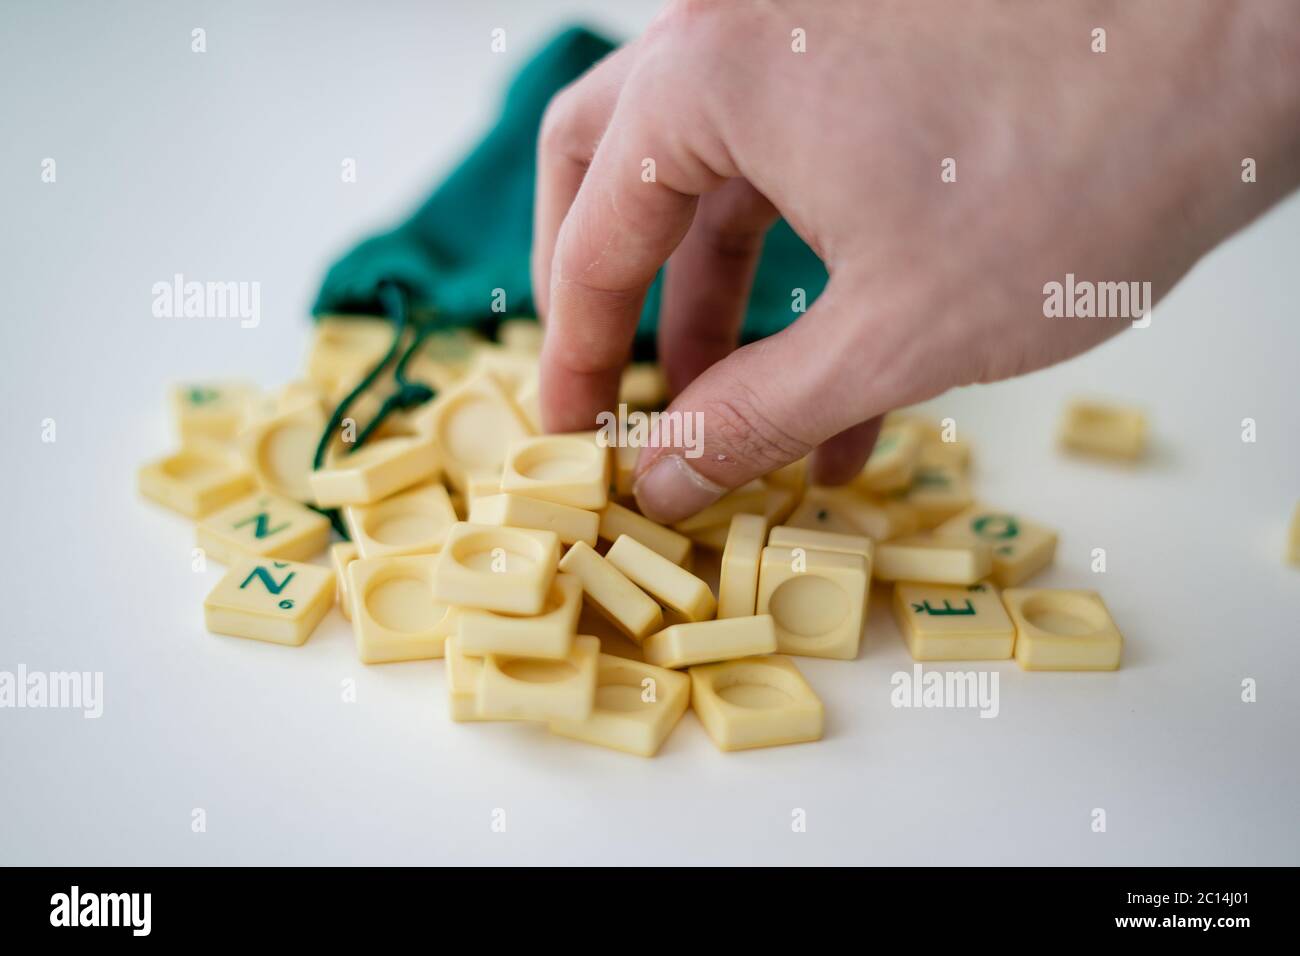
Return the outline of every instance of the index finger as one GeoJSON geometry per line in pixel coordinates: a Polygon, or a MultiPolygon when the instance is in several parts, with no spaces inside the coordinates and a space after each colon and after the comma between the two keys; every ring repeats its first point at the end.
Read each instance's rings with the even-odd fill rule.
{"type": "Polygon", "coordinates": [[[621,100],[558,234],[552,263],[548,324],[541,360],[540,396],[543,421],[550,432],[594,429],[598,412],[615,408],[621,371],[626,363],[646,293],[656,274],[689,230],[699,194],[720,180],[695,160],[665,154],[665,143],[654,136],[649,119],[655,108],[625,95],[621,100]]]}
{"type": "Polygon", "coordinates": [[[539,319],[545,322],[548,314],[551,268],[557,233],[581,185],[597,147],[606,130],[636,49],[635,40],[605,57],[579,79],[557,94],[548,105],[538,135],[537,178],[535,197],[532,278],[539,319]]]}

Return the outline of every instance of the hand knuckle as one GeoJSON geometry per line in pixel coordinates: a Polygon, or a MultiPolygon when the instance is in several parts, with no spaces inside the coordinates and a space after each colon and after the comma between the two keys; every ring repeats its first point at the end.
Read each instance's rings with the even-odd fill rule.
{"type": "Polygon", "coordinates": [[[579,94],[575,84],[571,84],[558,92],[550,101],[544,111],[539,132],[539,145],[544,152],[562,153],[566,154],[576,151],[580,144],[578,116],[580,111],[579,94]]]}

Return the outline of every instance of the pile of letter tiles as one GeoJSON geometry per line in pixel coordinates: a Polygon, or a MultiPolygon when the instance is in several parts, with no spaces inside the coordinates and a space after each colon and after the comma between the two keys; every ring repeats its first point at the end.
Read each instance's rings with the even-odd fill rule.
{"type": "MultiPolygon", "coordinates": [[[[637,449],[607,433],[543,435],[538,417],[539,326],[529,318],[506,321],[494,343],[464,330],[426,338],[408,366],[406,376],[437,389],[435,400],[389,418],[354,454],[349,444],[382,403],[383,391],[356,401],[318,471],[312,461],[330,411],[390,349],[391,324],[362,317],[326,317],[317,324],[304,378],[271,393],[235,382],[186,384],[171,394],[179,450],[139,470],[141,493],[195,521],[196,545],[228,570],[203,603],[206,626],[216,634],[302,645],[334,605],[351,622],[358,656],[366,664],[442,659],[451,721],[541,721],[553,734],[644,756],[654,755],[689,707],[722,751],[818,740],[823,732],[823,704],[794,661],[800,656],[852,661],[857,658],[873,583],[892,590],[892,607],[907,648],[916,661],[1016,660],[1025,670],[1113,670],[1120,665],[1122,638],[1097,592],[1022,586],[1055,559],[1055,531],[1016,511],[975,502],[969,485],[970,448],[951,427],[907,411],[889,415],[871,459],[850,485],[809,486],[805,460],[756,479],[674,527],[661,526],[640,515],[631,492],[637,449]],[[339,510],[351,540],[337,540],[328,517],[308,505],[339,510]]],[[[1140,412],[1079,402],[1067,410],[1060,443],[1072,452],[1126,459],[1141,456],[1147,436],[1140,412]]],[[[666,398],[657,367],[634,363],[625,374],[620,402],[646,419],[666,398]]]]}

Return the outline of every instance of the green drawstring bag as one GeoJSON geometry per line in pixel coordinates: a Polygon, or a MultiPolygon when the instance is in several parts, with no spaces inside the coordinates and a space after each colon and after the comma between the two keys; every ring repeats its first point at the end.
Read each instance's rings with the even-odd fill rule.
{"type": "MultiPolygon", "coordinates": [[[[530,281],[530,258],[537,136],[542,115],[552,96],[616,47],[611,41],[585,29],[570,28],[553,39],[520,71],[509,88],[503,110],[494,127],[411,218],[391,231],[364,241],[329,269],[313,310],[314,314],[390,314],[378,291],[386,281],[401,287],[409,298],[410,314],[418,327],[433,316],[441,326],[469,326],[491,335],[503,316],[492,310],[494,289],[502,289],[511,314],[535,314],[530,281]]],[[[809,305],[822,290],[828,277],[822,263],[783,220],[767,235],[743,330],[745,342],[778,332],[796,317],[791,307],[793,290],[803,289],[809,305]]],[[[635,354],[639,359],[653,359],[662,275],[652,286],[637,331],[635,354]]]]}
{"type": "MultiPolygon", "coordinates": [[[[491,307],[502,289],[511,315],[536,314],[529,277],[537,137],[543,113],[552,96],[616,47],[611,41],[580,27],[560,33],[526,64],[510,85],[501,116],[485,137],[411,218],[389,232],[365,240],[329,269],[313,309],[313,315],[382,315],[394,322],[394,340],[388,354],[336,408],[318,445],[314,466],[321,467],[331,435],[335,434],[353,401],[391,368],[395,385],[373,419],[358,436],[351,450],[359,448],[390,412],[428,402],[435,392],[426,384],[406,379],[406,365],[426,336],[441,329],[468,327],[492,336],[504,315],[491,307]]],[[[822,263],[783,220],[768,233],[742,331],[744,341],[753,341],[781,330],[795,318],[792,296],[800,288],[808,305],[821,293],[828,276],[822,263]]],[[[662,274],[651,287],[636,334],[634,357],[653,359],[662,274]]],[[[347,536],[335,513],[331,515],[337,529],[347,536]]]]}

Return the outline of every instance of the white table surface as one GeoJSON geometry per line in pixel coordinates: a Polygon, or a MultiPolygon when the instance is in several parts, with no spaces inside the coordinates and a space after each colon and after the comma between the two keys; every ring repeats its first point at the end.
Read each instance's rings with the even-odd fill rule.
{"type": "Polygon", "coordinates": [[[305,647],[292,649],[206,634],[200,604],[220,570],[191,571],[191,524],[137,497],[135,469],[173,444],[162,396],[175,379],[243,376],[272,386],[299,375],[308,336],[307,310],[326,264],[360,236],[391,223],[424,194],[494,115],[506,77],[554,28],[579,16],[627,33],[647,20],[652,3],[481,3],[6,4],[0,12],[0,248],[5,294],[1,499],[6,503],[0,669],[103,671],[104,715],[95,721],[68,710],[0,710],[0,863],[553,863],[1184,864],[1300,863],[1297,667],[1300,663],[1300,570],[1282,562],[1284,528],[1300,494],[1299,326],[1293,280],[1300,255],[1300,200],[1294,198],[1202,262],[1157,311],[1155,323],[1067,364],[1014,382],[964,390],[931,404],[975,444],[978,495],[1059,528],[1057,563],[1033,584],[1100,589],[1128,642],[1117,674],[1025,674],[1011,662],[972,666],[1001,674],[1000,714],[892,708],[890,675],[912,667],[884,600],[875,603],[857,662],[797,660],[828,708],[824,742],[726,756],[688,713],[657,759],[646,761],[552,737],[536,726],[451,724],[441,663],[360,666],[347,624],[333,611],[305,647]],[[1062,403],[1081,392],[1136,403],[1150,412],[1156,451],[1140,468],[1120,469],[1062,459],[1052,445],[1062,403]],[[197,279],[260,281],[263,320],[255,330],[229,320],[155,320],[150,286],[178,272],[197,279]],[[507,29],[507,53],[488,52],[489,30],[507,29]],[[190,29],[207,29],[208,53],[190,53],[190,29]],[[1092,548],[1107,549],[1108,573],[1090,572],[1092,548]],[[358,183],[340,183],[343,158],[357,159],[358,183]],[[42,158],[56,158],[57,183],[40,182],[42,158]],[[1241,702],[1242,679],[1258,681],[1258,702],[1241,702]],[[1258,442],[1240,440],[1244,417],[1257,419],[1258,442]],[[41,442],[43,419],[56,419],[57,442],[41,442]],[[1093,808],[1107,811],[1107,832],[1092,832],[1093,808]],[[206,811],[206,833],[191,831],[193,809],[206,811]],[[792,832],[794,809],[806,811],[807,832],[792,832]],[[490,827],[496,808],[506,810],[505,833],[490,827]],[[356,681],[356,703],[341,700],[347,679],[356,681]]]}

